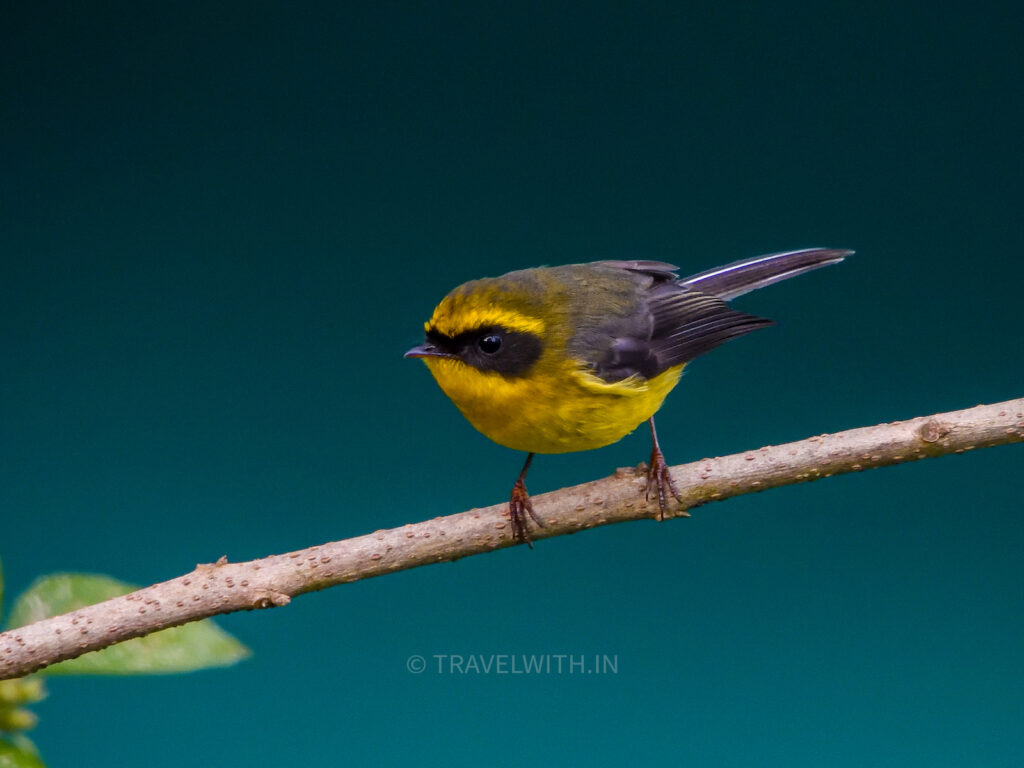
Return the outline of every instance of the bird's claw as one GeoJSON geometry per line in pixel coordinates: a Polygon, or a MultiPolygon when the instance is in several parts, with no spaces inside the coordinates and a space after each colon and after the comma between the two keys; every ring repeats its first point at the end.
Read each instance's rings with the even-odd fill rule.
{"type": "MultiPolygon", "coordinates": [[[[655,448],[652,452],[647,475],[647,482],[645,492],[645,500],[649,500],[653,489],[657,490],[659,505],[659,520],[664,520],[668,505],[667,491],[682,505],[683,500],[675,485],[661,451],[655,448]]],[[[690,515],[684,508],[675,513],[680,516],[688,517],[690,515]]]]}
{"type": "Polygon", "coordinates": [[[513,487],[509,504],[511,528],[514,542],[525,543],[532,549],[532,544],[527,517],[531,518],[538,527],[545,527],[534,511],[532,502],[522,479],[519,479],[513,487]]]}

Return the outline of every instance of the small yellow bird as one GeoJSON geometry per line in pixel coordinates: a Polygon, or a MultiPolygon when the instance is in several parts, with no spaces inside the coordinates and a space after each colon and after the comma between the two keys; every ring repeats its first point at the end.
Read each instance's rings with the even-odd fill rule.
{"type": "Polygon", "coordinates": [[[853,251],[815,248],[765,255],[735,262],[679,280],[675,265],[652,261],[607,261],[514,271],[500,277],[470,281],[454,289],[442,300],[425,326],[425,342],[409,350],[404,356],[423,358],[440,387],[476,429],[500,445],[529,453],[511,493],[509,510],[513,539],[531,544],[527,515],[541,528],[525,486],[526,475],[535,453],[561,453],[595,449],[616,442],[647,420],[653,440],[645,497],[656,489],[662,517],[667,509],[667,493],[680,500],[659,445],[653,416],[679,379],[684,365],[726,341],[774,323],[733,309],[726,302],[742,294],[843,260],[853,251]]]}

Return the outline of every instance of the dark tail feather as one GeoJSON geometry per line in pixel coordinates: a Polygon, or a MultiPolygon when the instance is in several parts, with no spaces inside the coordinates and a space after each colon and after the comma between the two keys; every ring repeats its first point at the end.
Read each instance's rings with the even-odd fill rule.
{"type": "Polygon", "coordinates": [[[850,250],[816,248],[770,254],[738,261],[679,280],[679,284],[728,300],[765,286],[826,266],[838,263],[854,252],[850,250]]]}

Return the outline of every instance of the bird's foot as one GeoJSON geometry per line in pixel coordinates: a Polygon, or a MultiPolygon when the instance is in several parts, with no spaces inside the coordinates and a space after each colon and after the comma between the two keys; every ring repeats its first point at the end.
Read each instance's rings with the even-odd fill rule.
{"type": "Polygon", "coordinates": [[[513,539],[516,543],[526,543],[532,550],[532,543],[527,516],[539,527],[544,527],[543,524],[534,512],[533,505],[522,478],[520,478],[513,487],[509,504],[510,519],[513,539]]]}
{"type": "MultiPolygon", "coordinates": [[[[656,446],[652,451],[648,470],[645,494],[645,500],[649,500],[652,491],[656,489],[659,503],[659,520],[664,520],[668,505],[668,492],[681,504],[683,500],[675,485],[661,451],[656,446]]],[[[689,517],[689,513],[684,509],[680,509],[675,513],[679,516],[689,517]]]]}

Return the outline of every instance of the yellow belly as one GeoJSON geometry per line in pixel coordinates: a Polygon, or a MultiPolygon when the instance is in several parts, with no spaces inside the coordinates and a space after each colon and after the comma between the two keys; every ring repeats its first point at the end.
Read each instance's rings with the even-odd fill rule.
{"type": "Polygon", "coordinates": [[[561,453],[594,449],[616,442],[652,416],[660,407],[665,397],[678,382],[683,366],[674,367],[650,380],[630,379],[610,384],[569,364],[557,373],[514,378],[481,372],[458,361],[444,358],[425,358],[426,363],[441,388],[476,429],[496,443],[516,450],[539,453],[561,453]]]}

